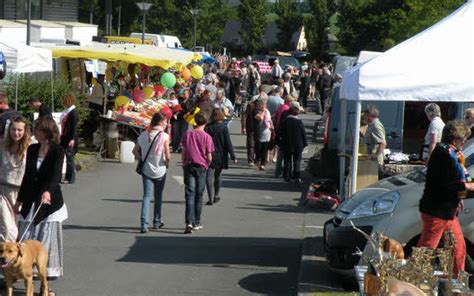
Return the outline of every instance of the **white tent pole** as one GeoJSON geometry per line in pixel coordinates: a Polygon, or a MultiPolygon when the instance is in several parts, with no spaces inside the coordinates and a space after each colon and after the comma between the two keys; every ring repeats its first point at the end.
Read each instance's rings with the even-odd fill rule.
{"type": "Polygon", "coordinates": [[[350,192],[352,196],[356,191],[357,189],[357,182],[358,162],[359,146],[360,136],[360,132],[361,110],[361,101],[356,101],[356,109],[354,121],[354,138],[352,155],[351,164],[351,188],[350,192]]]}
{"type": "Polygon", "coordinates": [[[51,70],[50,74],[51,73],[50,77],[51,87],[51,112],[54,112],[54,86],[53,73],[51,70]]]}
{"type": "Polygon", "coordinates": [[[339,158],[340,164],[339,171],[339,187],[341,199],[345,200],[347,193],[345,189],[345,155],[346,149],[345,140],[346,136],[347,116],[347,99],[341,99],[340,102],[340,128],[339,126],[340,132],[339,158]]]}
{"type": "Polygon", "coordinates": [[[18,72],[16,75],[15,90],[15,110],[18,111],[18,74],[19,76],[18,72]]]}

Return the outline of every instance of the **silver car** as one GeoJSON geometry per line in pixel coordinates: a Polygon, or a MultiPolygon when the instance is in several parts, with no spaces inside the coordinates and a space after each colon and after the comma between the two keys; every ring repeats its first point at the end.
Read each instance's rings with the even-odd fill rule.
{"type": "MultiPolygon", "coordinates": [[[[382,180],[370,187],[357,192],[352,198],[344,202],[337,210],[333,219],[326,222],[324,228],[324,242],[326,261],[333,270],[343,275],[355,276],[353,269],[359,263],[360,257],[354,254],[359,249],[366,252],[370,251],[366,244],[366,239],[352,228],[349,221],[367,233],[380,232],[405,244],[405,251],[410,253],[411,247],[416,245],[422,229],[422,222],[418,207],[420,199],[423,193],[426,174],[426,167],[409,173],[399,175],[382,180]]],[[[467,247],[466,270],[472,274],[474,270],[474,227],[474,196],[471,192],[465,202],[464,211],[460,213],[459,217],[465,238],[467,247]]],[[[466,166],[474,177],[474,140],[470,140],[464,147],[464,152],[466,159],[466,166]]]]}

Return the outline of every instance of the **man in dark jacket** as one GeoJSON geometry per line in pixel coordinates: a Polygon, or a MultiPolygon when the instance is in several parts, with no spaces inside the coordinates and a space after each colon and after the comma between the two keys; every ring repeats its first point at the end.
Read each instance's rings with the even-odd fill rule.
{"type": "Polygon", "coordinates": [[[300,104],[295,101],[290,104],[290,108],[288,111],[288,116],[281,121],[279,128],[280,141],[284,156],[284,165],[283,174],[286,181],[289,182],[292,178],[300,182],[300,177],[302,153],[307,144],[305,129],[303,122],[297,117],[300,112],[300,104]]]}
{"type": "Polygon", "coordinates": [[[43,104],[42,103],[37,97],[34,97],[29,100],[29,106],[39,113],[38,118],[43,118],[41,117],[47,116],[51,117],[52,115],[51,109],[47,106],[43,104]]]}
{"type": "Polygon", "coordinates": [[[333,83],[333,79],[327,66],[323,66],[323,73],[318,82],[317,86],[320,96],[321,104],[321,108],[322,114],[324,114],[328,98],[329,98],[331,91],[331,90],[333,83]]]}

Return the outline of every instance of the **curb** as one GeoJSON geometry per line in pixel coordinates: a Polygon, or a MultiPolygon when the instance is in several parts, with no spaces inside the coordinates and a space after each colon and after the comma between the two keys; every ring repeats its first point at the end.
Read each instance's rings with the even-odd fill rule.
{"type": "Polygon", "coordinates": [[[322,243],[320,231],[310,228],[304,227],[307,225],[312,225],[310,222],[312,217],[318,214],[305,206],[305,216],[303,228],[303,238],[301,248],[301,257],[299,266],[297,288],[297,296],[308,296],[317,295],[323,292],[343,292],[345,291],[340,280],[330,269],[326,263],[324,257],[321,257],[321,253],[322,243]]]}

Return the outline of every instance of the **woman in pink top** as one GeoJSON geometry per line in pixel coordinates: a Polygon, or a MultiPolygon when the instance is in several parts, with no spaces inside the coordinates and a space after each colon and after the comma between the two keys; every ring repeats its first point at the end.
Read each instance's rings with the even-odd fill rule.
{"type": "Polygon", "coordinates": [[[214,146],[212,138],[204,129],[207,123],[207,118],[204,112],[201,111],[195,115],[195,121],[197,126],[192,130],[188,130],[184,136],[182,144],[183,148],[182,155],[182,162],[184,170],[185,198],[186,202],[185,219],[186,226],[185,233],[192,233],[193,230],[199,230],[203,228],[201,221],[201,216],[203,196],[206,184],[207,169],[212,161],[212,154],[214,151],[214,146]]]}

